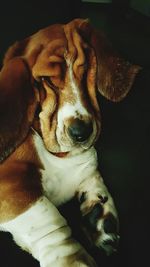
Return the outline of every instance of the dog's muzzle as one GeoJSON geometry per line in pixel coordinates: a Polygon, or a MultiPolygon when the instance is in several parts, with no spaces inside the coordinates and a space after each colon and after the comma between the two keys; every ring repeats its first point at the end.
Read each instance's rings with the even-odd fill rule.
{"type": "Polygon", "coordinates": [[[75,142],[78,143],[85,142],[91,135],[93,131],[93,125],[91,121],[87,122],[84,121],[79,119],[76,119],[69,125],[68,130],[68,134],[71,139],[75,142]]]}

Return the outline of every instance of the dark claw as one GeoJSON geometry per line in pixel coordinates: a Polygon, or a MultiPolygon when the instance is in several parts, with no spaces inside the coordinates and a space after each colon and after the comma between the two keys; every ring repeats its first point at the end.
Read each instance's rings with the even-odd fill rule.
{"type": "Polygon", "coordinates": [[[108,197],[106,196],[102,197],[104,196],[99,195],[99,197],[101,204],[105,204],[108,200],[108,197]]]}

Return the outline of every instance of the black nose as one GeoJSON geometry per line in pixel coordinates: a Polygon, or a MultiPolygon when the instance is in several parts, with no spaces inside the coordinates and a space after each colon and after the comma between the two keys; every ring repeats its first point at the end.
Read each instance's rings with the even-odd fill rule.
{"type": "Polygon", "coordinates": [[[84,122],[84,121],[79,119],[75,119],[72,123],[68,128],[68,133],[72,140],[76,141],[77,142],[83,142],[87,140],[90,136],[92,133],[93,129],[92,122],[84,122]]]}

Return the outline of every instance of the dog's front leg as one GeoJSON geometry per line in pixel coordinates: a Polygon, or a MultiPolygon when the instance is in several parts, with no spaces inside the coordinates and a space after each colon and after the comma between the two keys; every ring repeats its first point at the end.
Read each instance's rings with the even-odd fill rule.
{"type": "Polygon", "coordinates": [[[83,180],[78,189],[78,194],[77,192],[78,199],[80,203],[80,208],[83,220],[83,229],[90,241],[96,245],[96,246],[104,249],[108,255],[115,251],[117,247],[119,237],[118,232],[119,225],[117,212],[115,207],[114,202],[104,183],[102,178],[98,170],[96,170],[93,175],[83,180]]]}
{"type": "Polygon", "coordinates": [[[75,241],[71,236],[71,231],[67,224],[66,220],[63,218],[57,209],[47,198],[43,196],[38,199],[35,204],[34,204],[26,211],[12,220],[4,223],[0,225],[4,231],[9,231],[13,236],[17,244],[18,244],[24,249],[31,253],[40,263],[40,267],[47,267],[54,266],[52,267],[82,266],[86,267],[87,266],[93,267],[96,266],[93,260],[83,248],[80,244],[75,241]]]}

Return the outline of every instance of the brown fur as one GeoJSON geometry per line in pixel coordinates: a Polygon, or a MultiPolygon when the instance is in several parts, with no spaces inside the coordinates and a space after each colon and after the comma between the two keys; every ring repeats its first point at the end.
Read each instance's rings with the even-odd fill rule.
{"type": "Polygon", "coordinates": [[[1,223],[8,220],[15,218],[19,214],[23,212],[28,209],[30,205],[40,197],[42,193],[42,189],[40,181],[40,174],[38,169],[42,167],[38,161],[38,157],[34,148],[31,131],[27,139],[12,153],[10,157],[3,162],[0,167],[0,221],[1,223]]]}
{"type": "Polygon", "coordinates": [[[32,88],[31,81],[31,76],[25,62],[20,58],[14,58],[7,63],[3,68],[0,74],[0,120],[1,124],[0,131],[0,162],[2,161],[13,152],[18,145],[24,140],[28,132],[34,117],[34,113],[36,108],[36,96],[32,88]]]}
{"type": "Polygon", "coordinates": [[[0,74],[0,159],[1,163],[0,168],[0,221],[10,220],[28,208],[42,193],[38,168],[40,165],[32,141],[31,126],[37,130],[41,135],[41,119],[43,125],[42,136],[47,149],[53,152],[60,152],[56,139],[55,132],[57,125],[57,118],[56,114],[66,101],[73,103],[74,100],[69,87],[70,81],[66,64],[66,60],[70,59],[73,64],[73,70],[80,93],[83,104],[93,115],[100,126],[99,107],[96,96],[98,87],[101,94],[113,101],[119,101],[124,98],[130,89],[136,74],[140,69],[140,67],[129,63],[122,59],[113,50],[102,33],[95,31],[87,20],[77,19],[65,25],[53,25],[42,30],[30,37],[12,46],[5,55],[3,67],[0,74]],[[33,79],[40,83],[39,88],[34,89],[33,79]],[[51,78],[50,85],[47,79],[40,79],[46,76],[51,78]],[[39,118],[39,111],[44,111],[43,115],[39,118]]]}

